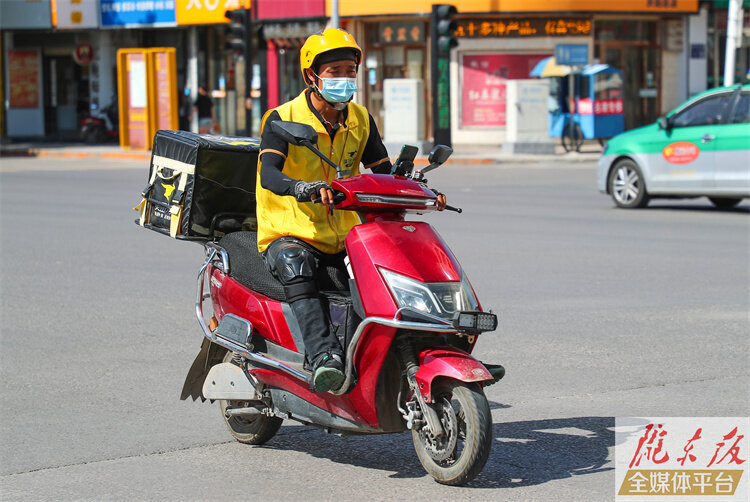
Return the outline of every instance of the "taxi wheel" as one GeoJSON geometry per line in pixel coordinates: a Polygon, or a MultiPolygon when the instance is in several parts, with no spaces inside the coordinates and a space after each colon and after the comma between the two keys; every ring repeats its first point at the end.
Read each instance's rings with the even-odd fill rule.
{"type": "Polygon", "coordinates": [[[721,209],[731,209],[735,207],[739,204],[742,199],[740,198],[711,197],[708,198],[716,208],[721,209]]]}
{"type": "Polygon", "coordinates": [[[642,174],[636,163],[630,159],[622,159],[615,164],[609,175],[608,185],[609,191],[614,201],[618,207],[627,208],[640,208],[646,206],[649,200],[642,174]]]}

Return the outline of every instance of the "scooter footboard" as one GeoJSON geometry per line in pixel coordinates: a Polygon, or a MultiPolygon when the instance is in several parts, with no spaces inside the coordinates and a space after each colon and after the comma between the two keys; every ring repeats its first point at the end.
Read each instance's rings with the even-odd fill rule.
{"type": "Polygon", "coordinates": [[[432,386],[435,379],[439,377],[445,377],[465,382],[484,382],[491,381],[495,378],[484,365],[469,354],[455,349],[432,348],[423,350],[419,356],[420,365],[415,378],[425,402],[432,402],[432,386]]]}

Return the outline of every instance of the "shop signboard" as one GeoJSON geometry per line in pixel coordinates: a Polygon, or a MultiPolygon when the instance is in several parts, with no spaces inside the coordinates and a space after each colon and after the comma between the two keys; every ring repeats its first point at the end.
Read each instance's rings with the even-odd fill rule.
{"type": "Polygon", "coordinates": [[[82,42],[74,49],[73,54],[73,58],[76,63],[82,66],[87,66],[93,61],[95,53],[92,45],[87,42],[82,42]]]}
{"type": "Polygon", "coordinates": [[[508,38],[538,36],[590,36],[592,28],[592,23],[590,19],[580,17],[574,18],[562,17],[542,18],[506,17],[504,18],[463,18],[457,20],[456,36],[468,38],[508,38]]]}
{"type": "Polygon", "coordinates": [[[9,108],[37,108],[39,105],[39,50],[9,50],[8,55],[9,91],[9,108]]]}
{"type": "Polygon", "coordinates": [[[127,27],[150,26],[173,26],[175,22],[175,0],[100,0],[101,27],[127,27]]]}
{"type": "Polygon", "coordinates": [[[7,50],[7,61],[5,65],[5,77],[7,84],[8,94],[6,98],[8,104],[6,120],[7,129],[6,133],[10,137],[21,137],[40,136],[44,135],[44,109],[41,94],[42,61],[41,50],[37,49],[14,50],[7,50]]]}
{"type": "Polygon", "coordinates": [[[99,13],[99,8],[100,0],[52,0],[52,23],[56,28],[61,29],[98,28],[100,20],[99,13]]]}
{"type": "Polygon", "coordinates": [[[414,22],[392,21],[379,23],[378,28],[379,41],[386,44],[397,43],[420,43],[424,42],[425,36],[425,27],[424,23],[414,22]]]}
{"type": "MultiPolygon", "coordinates": [[[[697,13],[699,0],[534,0],[462,0],[454,3],[460,12],[505,14],[512,14],[520,12],[529,13],[543,13],[556,12],[585,13],[617,12],[633,14],[646,13],[697,13]]],[[[338,0],[339,15],[344,17],[425,13],[429,13],[435,0],[380,0],[376,2],[370,2],[359,0],[338,0]]],[[[333,2],[327,1],[326,6],[327,16],[331,15],[333,2]]]]}
{"type": "Polygon", "coordinates": [[[52,27],[51,10],[51,5],[50,0],[20,0],[12,1],[0,0],[0,29],[6,30],[13,29],[48,29],[52,27]]]}
{"type": "Polygon", "coordinates": [[[250,8],[251,4],[250,0],[173,0],[176,11],[176,20],[178,25],[189,25],[206,24],[227,23],[228,19],[225,16],[226,11],[244,8],[250,8]]]}
{"type": "Polygon", "coordinates": [[[588,44],[557,44],[555,48],[555,60],[558,65],[580,66],[584,66],[588,64],[588,44]]]}
{"type": "Polygon", "coordinates": [[[483,127],[490,128],[506,126],[506,79],[525,79],[536,64],[550,54],[467,54],[462,56],[461,89],[462,96],[461,107],[462,127],[483,127]]]}

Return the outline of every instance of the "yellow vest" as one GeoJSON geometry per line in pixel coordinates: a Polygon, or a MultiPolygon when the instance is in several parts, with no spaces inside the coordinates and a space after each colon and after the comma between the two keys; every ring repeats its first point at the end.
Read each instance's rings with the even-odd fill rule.
{"type": "MultiPolygon", "coordinates": [[[[358,215],[351,211],[329,211],[328,207],[318,204],[297,202],[293,196],[281,196],[261,187],[260,180],[261,161],[259,155],[256,191],[259,251],[263,252],[271,242],[283,236],[293,236],[309,243],[324,253],[333,254],[344,250],[344,238],[352,227],[360,222],[358,215]]],[[[369,134],[369,115],[365,107],[349,102],[346,123],[337,131],[332,145],[328,131],[310,109],[304,91],[299,96],[275,109],[282,120],[310,124],[318,133],[317,148],[341,167],[343,177],[359,175],[359,166],[369,134]]],[[[309,182],[323,180],[330,182],[336,178],[336,171],[307,148],[290,144],[282,172],[291,178],[309,182]]],[[[261,134],[267,118],[273,110],[269,110],[262,119],[261,134]]]]}

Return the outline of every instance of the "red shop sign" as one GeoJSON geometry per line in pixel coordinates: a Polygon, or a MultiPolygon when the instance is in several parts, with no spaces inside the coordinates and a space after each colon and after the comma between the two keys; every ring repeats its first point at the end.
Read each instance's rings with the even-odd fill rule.
{"type": "Polygon", "coordinates": [[[83,42],[79,44],[75,49],[73,53],[73,57],[75,62],[80,65],[83,66],[89,65],[93,60],[94,58],[94,50],[91,44],[83,42]]]}
{"type": "Polygon", "coordinates": [[[549,56],[549,54],[481,54],[481,55],[463,55],[461,87],[462,99],[461,117],[463,126],[496,127],[506,125],[506,79],[526,79],[537,62],[549,56]]]}

